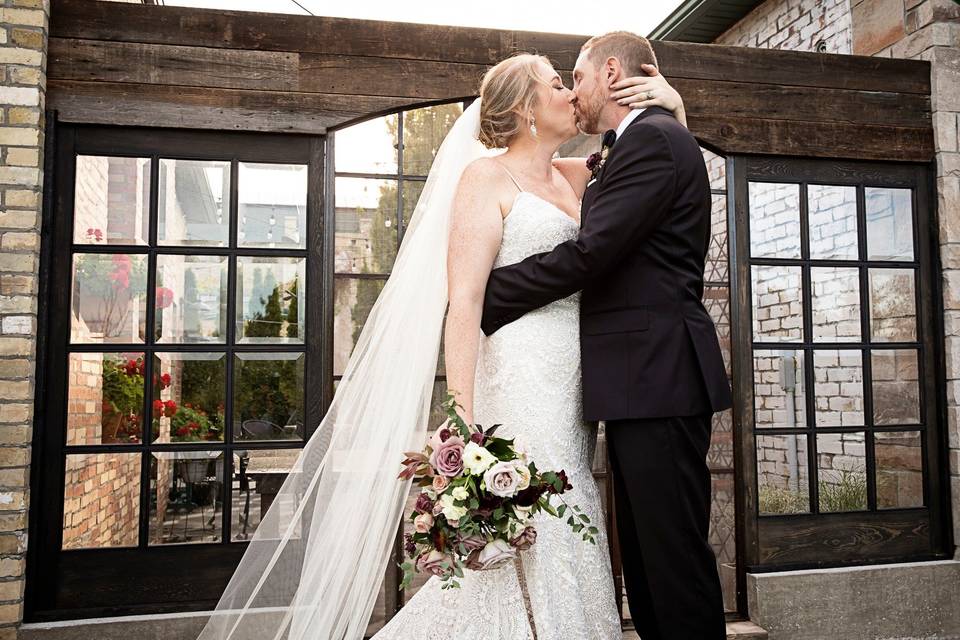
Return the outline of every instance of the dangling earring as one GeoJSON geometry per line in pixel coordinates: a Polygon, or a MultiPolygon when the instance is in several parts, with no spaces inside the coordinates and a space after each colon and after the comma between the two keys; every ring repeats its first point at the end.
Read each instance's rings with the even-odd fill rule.
{"type": "Polygon", "coordinates": [[[530,128],[531,133],[535,138],[537,135],[537,129],[535,123],[535,119],[532,115],[531,117],[531,121],[530,128]]]}

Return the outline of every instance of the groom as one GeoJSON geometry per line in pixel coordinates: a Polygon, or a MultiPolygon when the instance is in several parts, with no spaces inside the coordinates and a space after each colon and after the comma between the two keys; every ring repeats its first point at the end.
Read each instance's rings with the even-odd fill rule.
{"type": "Polygon", "coordinates": [[[705,166],[697,140],[667,111],[658,107],[632,110],[610,98],[610,85],[629,76],[642,75],[641,64],[657,64],[648,40],[625,31],[591,38],[583,46],[574,70],[573,98],[581,131],[593,134],[605,130],[603,158],[584,192],[579,237],[516,264],[492,270],[487,287],[481,328],[487,336],[526,313],[581,290],[581,336],[584,419],[605,421],[616,497],[617,524],[631,614],[642,639],[722,640],[725,636],[723,604],[715,557],[708,541],[711,477],[705,460],[710,442],[712,413],[731,407],[731,395],[713,322],[702,304],[704,263],[710,237],[711,193],[705,166]]]}

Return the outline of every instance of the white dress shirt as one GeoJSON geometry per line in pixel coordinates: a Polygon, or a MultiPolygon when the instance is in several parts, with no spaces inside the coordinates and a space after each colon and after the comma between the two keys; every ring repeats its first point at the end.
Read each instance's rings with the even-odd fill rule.
{"type": "Polygon", "coordinates": [[[632,108],[628,114],[623,118],[616,130],[616,140],[619,140],[620,137],[629,124],[645,110],[645,108],[632,108]]]}

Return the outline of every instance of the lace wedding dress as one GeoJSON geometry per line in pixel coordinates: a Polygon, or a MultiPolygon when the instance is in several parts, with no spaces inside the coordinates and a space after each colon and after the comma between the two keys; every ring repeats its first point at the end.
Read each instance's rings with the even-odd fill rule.
{"type": "MultiPolygon", "coordinates": [[[[582,421],[579,333],[579,293],[529,313],[481,341],[475,386],[474,417],[483,426],[502,423],[498,436],[515,437],[541,469],[565,470],[574,488],[563,495],[566,502],[579,505],[599,530],[595,545],[586,542],[562,520],[539,513],[537,543],[522,554],[522,569],[512,563],[491,571],[466,571],[458,589],[442,590],[440,580],[432,576],[385,627],[374,636],[375,640],[553,640],[618,640],[622,637],[614,594],[608,546],[598,489],[591,472],[597,432],[582,421]],[[521,569],[528,589],[536,636],[529,623],[518,576],[521,569]]],[[[530,255],[546,251],[578,234],[578,224],[560,209],[530,192],[520,191],[504,221],[502,243],[494,267],[516,263],[530,255]]]]}

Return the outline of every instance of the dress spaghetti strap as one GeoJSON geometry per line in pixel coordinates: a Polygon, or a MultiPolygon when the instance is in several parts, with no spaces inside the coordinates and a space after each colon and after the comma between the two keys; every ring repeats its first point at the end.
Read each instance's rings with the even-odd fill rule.
{"type": "Polygon", "coordinates": [[[525,191],[524,190],[516,179],[508,169],[503,164],[498,161],[497,165],[498,163],[521,193],[525,191]]]}

